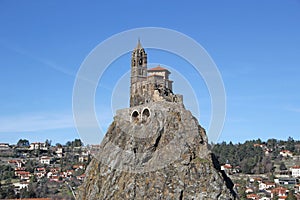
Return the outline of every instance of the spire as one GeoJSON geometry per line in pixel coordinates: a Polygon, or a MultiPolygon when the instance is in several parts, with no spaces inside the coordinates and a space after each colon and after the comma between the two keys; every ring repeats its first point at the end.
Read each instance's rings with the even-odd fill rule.
{"type": "Polygon", "coordinates": [[[140,41],[140,38],[138,38],[138,43],[136,49],[142,49],[143,48],[140,41]]]}

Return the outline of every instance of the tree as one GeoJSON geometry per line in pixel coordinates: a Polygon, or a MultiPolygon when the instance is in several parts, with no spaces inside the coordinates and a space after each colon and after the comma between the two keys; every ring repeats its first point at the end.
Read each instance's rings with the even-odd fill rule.
{"type": "Polygon", "coordinates": [[[30,145],[28,140],[26,139],[20,139],[17,144],[18,147],[29,147],[29,145],[30,145]]]}
{"type": "Polygon", "coordinates": [[[46,139],[45,144],[46,147],[50,147],[52,142],[51,140],[46,139]]]}
{"type": "Polygon", "coordinates": [[[284,162],[281,162],[280,165],[279,169],[282,170],[287,170],[287,168],[284,162]]]}
{"type": "Polygon", "coordinates": [[[294,190],[289,190],[288,196],[287,196],[286,200],[297,200],[296,196],[294,194],[294,190]]]}
{"type": "Polygon", "coordinates": [[[66,144],[67,147],[70,147],[72,144],[71,140],[70,142],[69,140],[66,144]]]}
{"type": "Polygon", "coordinates": [[[295,150],[295,142],[293,138],[291,137],[289,137],[286,145],[286,149],[292,152],[296,151],[295,150]]]}
{"type": "Polygon", "coordinates": [[[28,187],[24,193],[22,194],[23,196],[23,198],[35,198],[37,197],[35,189],[35,186],[33,184],[35,183],[30,183],[28,186],[28,187]]]}
{"type": "Polygon", "coordinates": [[[4,186],[0,184],[0,198],[3,199],[12,199],[16,197],[15,194],[14,190],[14,186],[11,184],[6,185],[4,186]]]}
{"type": "Polygon", "coordinates": [[[275,139],[268,139],[267,142],[267,147],[271,149],[272,150],[274,150],[276,148],[277,144],[277,140],[275,139]]]}
{"type": "Polygon", "coordinates": [[[72,141],[68,141],[66,144],[67,147],[73,147],[71,148],[75,147],[79,147],[84,145],[83,144],[81,140],[79,139],[75,139],[75,140],[71,142],[72,141]]]}
{"type": "Polygon", "coordinates": [[[56,147],[62,148],[62,144],[58,143],[56,143],[56,147]]]}
{"type": "Polygon", "coordinates": [[[25,164],[25,166],[28,172],[29,171],[31,173],[35,172],[34,171],[34,167],[35,169],[36,163],[32,160],[28,160],[25,164]]]}
{"type": "Polygon", "coordinates": [[[73,147],[78,147],[83,146],[83,144],[81,140],[79,139],[75,139],[74,142],[72,142],[73,147]]]}

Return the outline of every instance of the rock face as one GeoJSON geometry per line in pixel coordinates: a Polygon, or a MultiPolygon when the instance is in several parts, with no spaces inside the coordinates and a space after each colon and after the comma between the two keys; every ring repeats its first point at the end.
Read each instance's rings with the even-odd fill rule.
{"type": "Polygon", "coordinates": [[[86,171],[86,177],[84,182],[80,189],[78,196],[80,200],[113,199],[117,200],[124,199],[147,199],[151,200],[164,199],[223,199],[225,200],[237,198],[233,188],[232,182],[220,168],[219,164],[212,154],[208,149],[207,138],[204,129],[199,125],[197,120],[190,112],[185,109],[183,105],[169,102],[155,102],[118,111],[114,119],[101,144],[101,150],[92,160],[86,171]]]}

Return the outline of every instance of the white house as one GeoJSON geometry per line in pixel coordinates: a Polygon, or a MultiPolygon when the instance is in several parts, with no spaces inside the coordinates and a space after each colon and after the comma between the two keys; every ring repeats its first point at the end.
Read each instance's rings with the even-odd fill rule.
{"type": "Polygon", "coordinates": [[[8,162],[9,164],[13,164],[18,168],[22,167],[23,163],[22,160],[9,160],[8,162]]]}
{"type": "Polygon", "coordinates": [[[63,148],[61,147],[57,147],[56,152],[57,156],[60,158],[64,157],[63,156],[63,148]]]}
{"type": "Polygon", "coordinates": [[[295,166],[291,167],[292,176],[295,177],[300,177],[300,166],[295,166]]]}
{"type": "Polygon", "coordinates": [[[33,142],[35,143],[31,143],[29,147],[29,150],[46,150],[44,151],[48,150],[48,148],[45,143],[39,142],[33,142]]]}
{"type": "Polygon", "coordinates": [[[280,155],[282,155],[284,157],[293,157],[293,153],[291,151],[287,150],[282,150],[281,152],[280,150],[280,155]]]}
{"type": "Polygon", "coordinates": [[[265,190],[269,189],[273,187],[275,187],[275,183],[271,182],[266,182],[262,181],[264,182],[259,183],[259,190],[265,190]]]}
{"type": "Polygon", "coordinates": [[[21,189],[27,188],[29,183],[27,182],[21,181],[23,182],[19,182],[13,183],[13,185],[16,193],[17,191],[17,193],[20,192],[21,189]]]}
{"type": "Polygon", "coordinates": [[[49,166],[51,159],[51,158],[47,156],[42,156],[40,159],[40,163],[44,164],[48,164],[49,166]]]}
{"type": "Polygon", "coordinates": [[[10,149],[10,147],[8,143],[0,143],[0,150],[5,150],[10,149]]]}
{"type": "Polygon", "coordinates": [[[17,171],[16,173],[16,177],[17,175],[20,179],[25,181],[30,179],[31,175],[30,172],[24,171],[17,171]]]}
{"type": "Polygon", "coordinates": [[[254,192],[253,188],[247,187],[245,191],[246,194],[253,193],[254,192]]]}

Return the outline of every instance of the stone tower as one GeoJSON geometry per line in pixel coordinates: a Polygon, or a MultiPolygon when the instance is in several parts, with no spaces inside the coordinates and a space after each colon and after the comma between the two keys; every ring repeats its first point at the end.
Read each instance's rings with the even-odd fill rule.
{"type": "Polygon", "coordinates": [[[146,80],[147,82],[147,55],[139,40],[138,39],[138,43],[135,49],[133,50],[131,60],[131,74],[130,95],[130,107],[134,106],[139,105],[143,102],[144,102],[144,94],[142,85],[146,80]]]}

